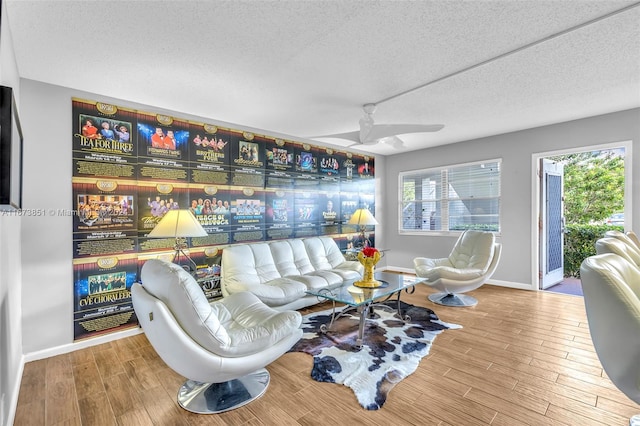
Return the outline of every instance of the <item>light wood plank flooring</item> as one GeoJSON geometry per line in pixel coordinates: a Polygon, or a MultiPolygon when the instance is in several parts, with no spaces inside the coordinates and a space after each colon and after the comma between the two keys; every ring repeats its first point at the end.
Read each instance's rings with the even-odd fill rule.
{"type": "MultiPolygon", "coordinates": [[[[603,371],[591,343],[582,297],[544,292],[521,291],[486,285],[471,293],[480,303],[474,308],[450,308],[432,304],[425,298],[432,289],[419,285],[414,295],[403,295],[404,301],[432,308],[442,320],[463,325],[461,330],[448,330],[437,337],[429,356],[423,359],[417,371],[395,386],[382,410],[366,411],[360,407],[351,390],[341,385],[314,382],[310,377],[312,357],[301,353],[288,353],[267,367],[271,374],[271,385],[263,397],[244,407],[218,415],[196,415],[183,410],[176,404],[176,393],[183,380],[160,360],[143,334],[26,364],[19,397],[15,425],[322,425],[563,425],[628,425],[628,417],[640,413],[640,407],[615,388],[603,371]]],[[[314,310],[324,309],[329,305],[318,305],[314,310]]]]}

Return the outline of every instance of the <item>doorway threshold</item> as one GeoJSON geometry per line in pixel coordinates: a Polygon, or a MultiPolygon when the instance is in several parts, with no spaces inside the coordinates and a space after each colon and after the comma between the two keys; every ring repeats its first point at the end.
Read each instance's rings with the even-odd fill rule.
{"type": "Polygon", "coordinates": [[[550,287],[544,290],[546,291],[579,296],[583,296],[581,281],[579,278],[571,277],[565,277],[561,282],[550,287]]]}

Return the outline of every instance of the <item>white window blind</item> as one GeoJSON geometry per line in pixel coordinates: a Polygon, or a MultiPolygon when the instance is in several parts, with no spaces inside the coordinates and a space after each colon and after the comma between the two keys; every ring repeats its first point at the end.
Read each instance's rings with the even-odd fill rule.
{"type": "Polygon", "coordinates": [[[399,177],[400,191],[400,232],[455,231],[473,229],[500,232],[500,198],[501,160],[488,160],[482,162],[462,164],[400,173],[399,177]]]}

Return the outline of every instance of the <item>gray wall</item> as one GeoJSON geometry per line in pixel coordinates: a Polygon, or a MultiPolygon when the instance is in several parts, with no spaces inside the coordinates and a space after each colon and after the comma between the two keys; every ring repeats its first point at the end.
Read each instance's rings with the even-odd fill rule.
{"type": "MultiPolygon", "coordinates": [[[[404,171],[497,158],[502,158],[501,234],[498,239],[503,245],[501,261],[492,279],[503,284],[521,288],[534,288],[538,283],[532,283],[532,256],[536,256],[532,249],[536,243],[532,237],[532,223],[538,219],[532,200],[532,180],[535,172],[532,168],[532,158],[533,154],[632,140],[633,173],[632,192],[632,217],[640,219],[640,108],[626,111],[521,131],[391,156],[386,159],[386,183],[383,196],[378,198],[378,205],[383,200],[386,207],[384,232],[385,248],[392,249],[386,254],[388,267],[403,270],[413,270],[412,259],[417,256],[434,257],[446,257],[458,236],[411,236],[398,234],[398,174],[404,171]]],[[[640,221],[636,221],[635,226],[640,225],[640,221]]]]}

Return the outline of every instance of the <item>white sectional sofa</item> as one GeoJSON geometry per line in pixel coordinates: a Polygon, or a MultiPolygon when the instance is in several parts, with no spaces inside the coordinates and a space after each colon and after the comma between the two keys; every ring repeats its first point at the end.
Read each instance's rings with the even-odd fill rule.
{"type": "Polygon", "coordinates": [[[362,277],[363,268],[358,261],[347,261],[334,240],[329,237],[312,237],[308,238],[234,245],[223,249],[221,267],[221,289],[224,296],[244,291],[248,291],[254,294],[264,303],[278,310],[294,310],[319,303],[318,297],[305,294],[306,289],[336,288],[346,281],[354,281],[362,277]]]}

